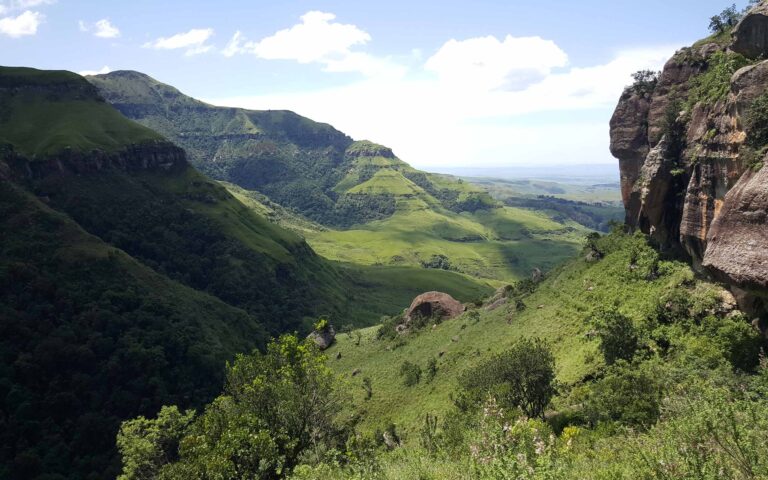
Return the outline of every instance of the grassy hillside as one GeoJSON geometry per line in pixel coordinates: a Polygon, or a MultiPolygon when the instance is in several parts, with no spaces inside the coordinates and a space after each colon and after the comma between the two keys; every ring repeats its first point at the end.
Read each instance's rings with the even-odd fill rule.
{"type": "Polygon", "coordinates": [[[148,129],[124,117],[101,99],[90,84],[75,74],[0,67],[0,279],[0,354],[4,361],[0,373],[0,478],[18,479],[57,474],[69,478],[115,478],[114,436],[120,420],[140,414],[151,414],[165,402],[195,407],[208,401],[221,385],[222,364],[236,353],[263,346],[269,336],[288,331],[306,332],[319,315],[327,315],[338,324],[369,325],[385,314],[393,314],[424,289],[443,288],[466,300],[487,294],[492,287],[455,273],[350,267],[325,260],[314,253],[302,237],[273,223],[186,163],[183,152],[148,129]]]}
{"type": "MultiPolygon", "coordinates": [[[[529,295],[519,297],[524,306],[517,305],[514,298],[506,300],[497,309],[472,308],[462,316],[416,333],[392,339],[377,339],[378,326],[361,330],[362,340],[358,346],[356,335],[341,335],[335,345],[328,350],[329,366],[348,381],[357,403],[364,413],[364,427],[372,429],[394,422],[410,441],[416,441],[425,414],[444,415],[452,406],[452,397],[457,391],[460,374],[521,338],[540,337],[548,342],[556,359],[557,377],[567,388],[577,385],[604,367],[595,339],[590,340],[585,334],[595,328],[588,323],[588,317],[599,305],[617,305],[621,312],[639,325],[656,310],[660,298],[677,288],[689,289],[693,282],[693,273],[685,263],[663,262],[663,275],[648,281],[640,271],[649,265],[641,265],[636,271],[629,268],[637,251],[652,252],[642,237],[614,236],[610,239],[612,252],[599,262],[589,263],[581,259],[574,260],[553,272],[529,295]],[[405,387],[399,370],[404,361],[412,362],[425,369],[430,359],[437,359],[437,374],[431,382],[423,381],[413,387],[405,387]],[[371,379],[373,396],[367,401],[360,381],[366,377],[371,379]]],[[[717,291],[717,287],[700,281],[695,288],[702,296],[707,291],[717,291]]]]}
{"type": "Polygon", "coordinates": [[[0,408],[5,414],[0,422],[0,477],[11,479],[34,478],[43,473],[64,475],[56,478],[83,478],[92,473],[98,478],[115,478],[117,466],[113,438],[122,419],[139,414],[153,414],[159,406],[171,402],[190,406],[203,404],[215,394],[221,381],[222,363],[235,352],[251,350],[267,338],[262,322],[253,315],[163,276],[117,248],[88,233],[69,218],[13,184],[0,181],[0,229],[4,232],[0,244],[0,408]]]}
{"type": "Polygon", "coordinates": [[[452,271],[493,281],[506,281],[528,276],[533,268],[550,269],[576,252],[587,229],[569,218],[560,216],[561,223],[553,221],[550,209],[542,215],[526,208],[506,207],[493,200],[484,190],[456,178],[420,172],[398,158],[389,148],[366,141],[355,141],[326,125],[318,124],[289,112],[261,111],[213,107],[186,96],[175,89],[137,72],[115,72],[88,78],[111,103],[130,118],[156,129],[189,151],[193,163],[205,172],[228,183],[231,192],[263,214],[264,196],[284,209],[271,207],[273,219],[300,233],[321,256],[347,263],[420,267],[433,264],[435,258],[447,257],[452,271]]]}
{"type": "Polygon", "coordinates": [[[0,143],[11,144],[17,152],[28,157],[44,156],[65,148],[87,152],[93,149],[115,151],[127,145],[162,140],[161,136],[149,129],[126,119],[110,105],[99,99],[94,88],[74,73],[63,71],[44,71],[27,68],[15,68],[1,67],[0,75],[0,143]],[[41,89],[55,96],[55,102],[39,94],[41,89]]]}

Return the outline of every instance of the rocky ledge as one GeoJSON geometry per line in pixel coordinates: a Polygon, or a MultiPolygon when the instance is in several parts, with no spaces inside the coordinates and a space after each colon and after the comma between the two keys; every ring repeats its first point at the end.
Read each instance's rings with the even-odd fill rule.
{"type": "Polygon", "coordinates": [[[53,155],[31,160],[14,152],[12,148],[0,146],[0,179],[23,181],[43,178],[50,175],[63,173],[84,174],[110,169],[126,171],[155,170],[169,170],[186,166],[187,162],[184,150],[168,142],[160,141],[130,145],[113,153],[97,150],[86,152],[65,149],[53,155]]]}
{"type": "Polygon", "coordinates": [[[768,171],[760,169],[767,148],[749,142],[748,118],[757,100],[768,98],[768,54],[768,2],[762,2],[745,15],[733,32],[732,42],[727,43],[715,37],[679,51],[670,59],[657,79],[627,88],[621,97],[610,124],[611,152],[619,160],[622,193],[628,225],[651,235],[663,249],[686,256],[698,270],[732,286],[741,303],[754,313],[767,313],[768,280],[768,171]],[[703,94],[699,77],[708,79],[707,88],[722,87],[717,95],[703,94]],[[721,75],[728,67],[735,70],[730,77],[721,75]]]}

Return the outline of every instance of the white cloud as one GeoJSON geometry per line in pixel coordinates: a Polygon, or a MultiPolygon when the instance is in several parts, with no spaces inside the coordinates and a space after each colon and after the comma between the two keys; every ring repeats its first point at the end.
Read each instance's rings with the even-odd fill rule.
{"type": "Polygon", "coordinates": [[[502,42],[486,36],[482,41],[449,41],[423,65],[425,75],[409,75],[398,79],[373,77],[335,88],[294,93],[231,98],[206,98],[209,103],[257,109],[290,109],[315,120],[329,123],[358,139],[366,138],[391,146],[402,159],[420,167],[436,169],[442,166],[478,166],[547,163],[551,164],[613,162],[608,151],[608,120],[624,86],[631,82],[631,73],[644,68],[659,69],[675,49],[665,46],[649,49],[618,52],[611,60],[599,65],[565,68],[568,56],[556,45],[543,39],[506,37],[502,42]],[[537,51],[536,55],[516,51],[524,45],[537,51]],[[521,78],[525,80],[513,85],[509,81],[521,78]]]}
{"type": "Polygon", "coordinates": [[[241,32],[237,31],[222,52],[227,58],[239,54],[252,54],[259,58],[269,60],[289,60],[304,64],[318,63],[328,72],[356,72],[368,76],[381,76],[398,77],[405,74],[406,69],[387,58],[381,58],[352,49],[366,45],[372,39],[368,33],[354,25],[335,22],[336,16],[330,12],[310,11],[300,17],[301,23],[279,31],[270,36],[257,41],[247,41],[241,32]]]}
{"type": "Polygon", "coordinates": [[[118,28],[111,24],[108,19],[101,19],[96,22],[95,27],[95,36],[103,38],[114,38],[119,36],[120,32],[118,28]]]}
{"type": "Polygon", "coordinates": [[[151,48],[161,50],[165,50],[186,49],[185,55],[189,56],[210,51],[214,47],[205,43],[215,34],[213,29],[207,29],[192,29],[187,32],[177,34],[167,38],[163,37],[143,45],[144,48],[151,48]]]}
{"type": "Polygon", "coordinates": [[[237,54],[242,52],[242,42],[244,37],[240,31],[236,31],[232,38],[225,47],[222,51],[222,54],[227,57],[232,57],[237,54]]]}
{"type": "Polygon", "coordinates": [[[98,70],[86,70],[77,72],[79,75],[84,76],[88,76],[106,74],[111,72],[112,71],[109,66],[105,66],[98,70]]]}
{"type": "Polygon", "coordinates": [[[41,13],[27,10],[15,17],[10,17],[0,18],[0,33],[11,37],[16,38],[23,36],[35,35],[39,26],[45,18],[41,13]]]}
{"type": "Polygon", "coordinates": [[[294,60],[301,63],[322,62],[336,55],[345,55],[349,53],[352,46],[364,44],[371,40],[370,34],[353,25],[332,22],[335,18],[334,14],[316,11],[311,11],[301,17],[302,23],[277,32],[273,35],[265,38],[258,42],[251,42],[246,48],[260,58],[276,60],[294,60]]]}
{"type": "Polygon", "coordinates": [[[107,19],[102,19],[95,22],[92,26],[81,20],[78,23],[79,30],[82,32],[93,32],[94,36],[102,38],[115,38],[120,36],[120,30],[107,19]]]}
{"type": "Polygon", "coordinates": [[[568,57],[554,42],[537,37],[525,37],[517,38],[507,35],[503,42],[492,36],[457,41],[453,39],[444,44],[425,64],[426,69],[437,74],[442,82],[458,84],[462,86],[489,89],[500,89],[520,90],[546,77],[554,68],[567,66],[568,57]]]}

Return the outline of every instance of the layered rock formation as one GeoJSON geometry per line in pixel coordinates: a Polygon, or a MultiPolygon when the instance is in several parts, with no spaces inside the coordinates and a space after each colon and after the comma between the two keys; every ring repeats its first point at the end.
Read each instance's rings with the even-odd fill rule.
{"type": "Polygon", "coordinates": [[[649,88],[629,87],[624,91],[611,121],[611,152],[619,161],[627,224],[651,235],[664,250],[677,252],[690,259],[696,268],[734,287],[743,306],[758,314],[764,310],[762,298],[768,297],[768,234],[765,229],[768,207],[768,173],[758,169],[765,151],[763,146],[745,145],[748,135],[746,119],[756,100],[768,92],[768,61],[760,60],[768,55],[768,5],[762,4],[750,11],[734,30],[732,43],[717,41],[716,37],[677,52],[665,66],[656,84],[649,88]],[[736,70],[728,80],[729,68],[736,70]]]}

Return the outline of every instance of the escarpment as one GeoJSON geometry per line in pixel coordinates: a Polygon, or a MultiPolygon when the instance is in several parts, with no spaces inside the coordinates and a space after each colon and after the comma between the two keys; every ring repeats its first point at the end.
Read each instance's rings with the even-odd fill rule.
{"type": "Polygon", "coordinates": [[[768,7],[762,4],[749,11],[735,29],[730,42],[716,36],[679,51],[669,60],[658,77],[636,83],[625,90],[610,122],[611,152],[619,161],[627,224],[652,236],[662,249],[687,257],[698,270],[732,286],[744,305],[755,313],[765,312],[764,298],[768,298],[768,238],[766,221],[768,212],[768,176],[761,168],[767,151],[768,111],[768,60],[762,60],[768,51],[768,7]]]}

